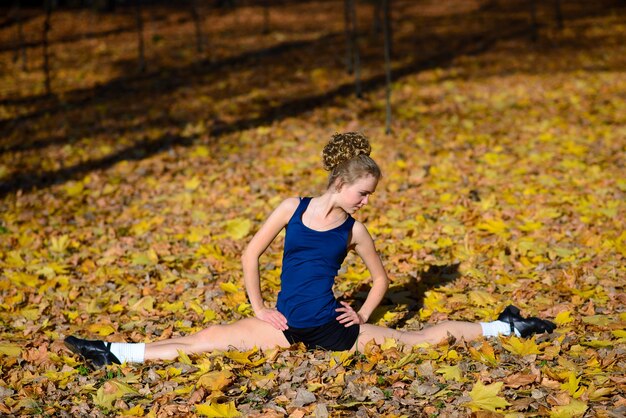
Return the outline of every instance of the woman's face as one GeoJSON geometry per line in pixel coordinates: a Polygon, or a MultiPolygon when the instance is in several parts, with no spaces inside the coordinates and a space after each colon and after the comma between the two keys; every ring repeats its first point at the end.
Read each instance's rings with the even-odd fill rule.
{"type": "Polygon", "coordinates": [[[357,180],[351,184],[343,184],[339,191],[339,201],[341,206],[347,213],[352,214],[368,203],[369,196],[375,191],[378,181],[378,179],[369,174],[357,180]]]}

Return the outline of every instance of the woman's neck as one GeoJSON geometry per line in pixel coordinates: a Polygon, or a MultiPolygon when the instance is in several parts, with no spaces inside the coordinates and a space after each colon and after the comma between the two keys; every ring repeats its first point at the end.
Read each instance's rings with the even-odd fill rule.
{"type": "Polygon", "coordinates": [[[303,217],[307,225],[313,229],[326,230],[334,227],[345,221],[347,214],[342,208],[335,203],[332,192],[327,192],[322,195],[312,199],[303,217]]]}

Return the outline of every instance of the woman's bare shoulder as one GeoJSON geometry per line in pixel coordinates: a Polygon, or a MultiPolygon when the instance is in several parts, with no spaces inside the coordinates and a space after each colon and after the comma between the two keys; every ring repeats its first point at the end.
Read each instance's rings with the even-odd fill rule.
{"type": "Polygon", "coordinates": [[[283,207],[287,209],[293,209],[295,210],[299,204],[301,200],[301,198],[297,197],[291,197],[284,199],[279,206],[279,207],[283,207]]]}
{"type": "Polygon", "coordinates": [[[285,199],[278,205],[274,211],[274,215],[282,217],[281,218],[286,220],[290,219],[293,214],[296,210],[300,202],[300,198],[296,197],[291,197],[285,199]]]}
{"type": "Polygon", "coordinates": [[[356,219],[352,227],[351,236],[351,244],[356,245],[371,242],[373,241],[371,236],[366,226],[361,222],[356,219]]]}

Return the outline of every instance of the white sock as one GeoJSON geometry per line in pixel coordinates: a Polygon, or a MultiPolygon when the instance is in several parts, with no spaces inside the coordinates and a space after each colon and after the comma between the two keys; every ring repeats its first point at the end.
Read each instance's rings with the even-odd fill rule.
{"type": "Polygon", "coordinates": [[[142,363],[144,362],[145,347],[145,343],[111,343],[110,351],[123,363],[125,362],[142,363]]]}
{"type": "MultiPolygon", "coordinates": [[[[479,322],[482,328],[483,336],[490,337],[501,335],[507,336],[511,334],[511,327],[509,323],[502,321],[497,320],[490,322],[479,322]]],[[[515,329],[515,335],[519,337],[521,336],[518,330],[515,329]]]]}

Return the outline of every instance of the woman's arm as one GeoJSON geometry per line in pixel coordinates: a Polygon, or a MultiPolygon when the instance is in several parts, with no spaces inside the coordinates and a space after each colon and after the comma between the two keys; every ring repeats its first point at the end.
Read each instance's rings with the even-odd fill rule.
{"type": "Polygon", "coordinates": [[[351,245],[363,260],[372,278],[373,282],[372,286],[364,303],[358,312],[354,311],[349,304],[342,302],[343,308],[338,309],[342,314],[337,319],[346,326],[358,323],[366,323],[374,310],[381,302],[389,286],[389,281],[381,260],[375,248],[373,240],[371,236],[364,225],[358,221],[354,223],[352,234],[352,240],[351,245]]]}
{"type": "Polygon", "coordinates": [[[287,329],[287,322],[285,317],[276,310],[266,308],[262,297],[260,285],[259,262],[259,258],[266,250],[271,243],[289,221],[296,209],[299,203],[299,198],[290,198],[283,201],[270,215],[249,243],[242,255],[242,262],[245,287],[253,310],[255,314],[258,318],[270,323],[276,328],[280,330],[287,329]]]}

